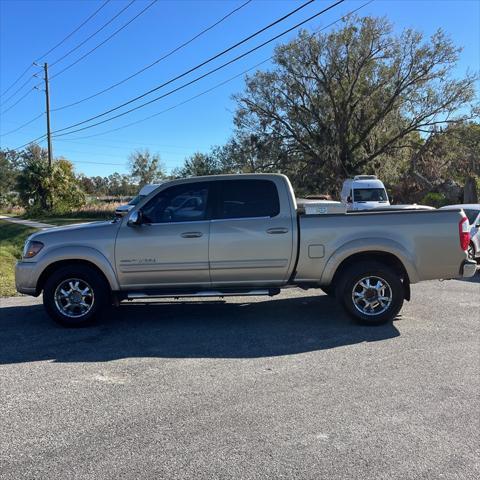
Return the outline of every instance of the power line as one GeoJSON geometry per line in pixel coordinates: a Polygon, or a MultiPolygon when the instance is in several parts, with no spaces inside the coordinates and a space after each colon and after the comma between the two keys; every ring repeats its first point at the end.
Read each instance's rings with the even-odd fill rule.
{"type": "Polygon", "coordinates": [[[176,47],[153,62],[118,82],[96,93],[66,105],[52,109],[52,111],[59,111],[79,104],[85,101],[89,100],[115,88],[151,68],[172,55],[193,42],[198,38],[217,26],[251,2],[253,0],[248,0],[234,9],[211,25],[180,45],[176,47]]]}
{"type": "MultiPolygon", "coordinates": [[[[96,134],[78,137],[74,137],[74,140],[79,139],[87,139],[105,135],[106,134],[121,130],[143,122],[172,110],[198,98],[212,91],[257,68],[261,65],[271,60],[274,57],[269,57],[261,62],[226,80],[219,83],[212,87],[166,109],[133,122],[121,126],[116,128],[107,130],[96,134]]],[[[314,30],[317,32],[323,31],[339,22],[373,2],[375,0],[369,0],[355,9],[351,10],[343,16],[321,28],[314,30]]],[[[60,141],[65,141],[65,139],[60,139],[60,141]]]]}
{"type": "Polygon", "coordinates": [[[14,103],[2,112],[1,115],[3,115],[12,109],[19,103],[34,90],[38,87],[36,85],[29,90],[14,103]]]}
{"type": "MultiPolygon", "coordinates": [[[[54,137],[62,136],[96,126],[124,115],[173,93],[191,84],[232,63],[267,44],[288,33],[294,29],[315,18],[346,0],[340,0],[287,30],[256,47],[197,78],[163,95],[123,113],[89,126],[69,132],[57,135],[54,137]]],[[[197,66],[152,90],[157,90],[166,84],[170,83],[178,78],[185,75],[223,54],[262,32],[305,7],[316,0],[308,0],[308,1],[269,25],[252,34],[241,41],[207,60],[197,66]]],[[[79,123],[54,131],[53,134],[57,133],[87,122],[104,115],[123,106],[122,105],[113,109],[79,123]]],[[[31,143],[42,139],[46,135],[42,135],[16,148],[20,149],[31,143]]],[[[140,96],[139,98],[152,92],[150,91],[140,96]]],[[[128,104],[137,99],[134,99],[126,103],[128,104]]]]}
{"type": "MultiPolygon", "coordinates": [[[[48,55],[60,46],[81,28],[89,21],[112,0],[104,0],[106,1],[76,28],[65,37],[58,43],[45,53],[36,58],[13,83],[0,95],[1,98],[22,79],[34,65],[35,62],[37,62],[48,55]]],[[[23,88],[27,84],[24,84],[17,92],[23,88]]],[[[4,104],[8,99],[3,102],[4,104]]],[[[28,81],[32,78],[31,76],[28,81]]]]}
{"type": "MultiPolygon", "coordinates": [[[[58,63],[68,56],[83,45],[94,36],[101,31],[133,4],[137,0],[131,0],[130,2],[100,28],[88,37],[50,65],[52,66],[58,63]]],[[[58,72],[51,77],[52,79],[75,64],[77,63],[98,48],[99,46],[107,41],[132,21],[139,15],[137,15],[123,27],[118,30],[106,40],[70,65],[66,68],[59,72],[58,72]]],[[[18,101],[3,112],[3,114],[7,113],[10,110],[33,91],[34,89],[39,87],[44,82],[39,82],[21,97],[18,101]]],[[[7,101],[11,98],[22,89],[31,79],[35,75],[33,75],[21,86],[15,93],[15,94],[11,95],[7,101]]],[[[155,3],[158,0],[154,0],[155,3]]],[[[143,13],[144,9],[140,14],[143,13]]]]}
{"type": "Polygon", "coordinates": [[[45,113],[46,112],[42,112],[42,113],[36,116],[32,119],[25,123],[17,127],[16,128],[5,133],[0,135],[2,137],[15,133],[20,130],[29,125],[38,119],[42,117],[45,113]]]}
{"type": "MultiPolygon", "coordinates": [[[[136,15],[99,44],[63,69],[51,76],[50,80],[58,76],[78,63],[96,50],[101,46],[107,42],[131,23],[157,2],[159,0],[154,0],[136,15]]],[[[23,95],[19,100],[2,112],[3,115],[13,108],[19,103],[35,89],[42,85],[42,82],[39,82],[23,95]]],[[[97,33],[106,26],[137,0],[133,0],[119,12],[108,22],[100,29],[94,33],[97,33]]],[[[56,60],[52,65],[57,63],[86,42],[95,34],[93,34],[83,42],[59,59],[56,60]]],[[[7,101],[22,89],[34,76],[33,74],[17,91],[6,100],[7,101]]]]}
{"type": "MultiPolygon", "coordinates": [[[[133,125],[142,122],[178,107],[203,95],[227,83],[251,70],[264,63],[272,59],[274,57],[269,57],[269,58],[243,72],[220,83],[215,86],[169,108],[140,120],[127,124],[117,128],[108,130],[97,134],[79,137],[74,137],[74,139],[86,139],[104,135],[133,125]]],[[[336,20],[319,29],[315,30],[319,32],[326,29],[363,8],[373,2],[375,0],[370,0],[348,12],[344,15],[336,20]]],[[[14,149],[17,150],[34,142],[37,141],[43,142],[44,136],[42,136],[14,149]]],[[[307,22],[312,19],[311,17],[288,30],[290,31],[307,22]]],[[[62,135],[70,134],[75,132],[68,132],[62,135]]],[[[320,15],[323,12],[320,12],[313,17],[320,15]]],[[[335,4],[327,8],[333,8],[336,4],[335,4]]],[[[287,32],[282,33],[281,36],[287,32]]]]}
{"type": "MultiPolygon", "coordinates": [[[[192,101],[232,81],[237,78],[241,77],[250,71],[271,60],[271,57],[266,59],[247,69],[238,74],[223,81],[204,91],[168,108],[156,113],[141,119],[116,128],[112,129],[99,133],[91,135],[79,137],[74,137],[74,139],[87,139],[97,137],[120,130],[138,124],[165,113],[192,101]]],[[[65,139],[60,139],[60,141],[63,140],[65,141],[65,139]]]]}
{"type": "Polygon", "coordinates": [[[68,159],[68,161],[72,162],[73,163],[81,163],[90,164],[101,165],[118,166],[122,166],[126,167],[127,166],[127,162],[126,161],[123,163],[117,163],[90,161],[77,161],[68,159]]]}
{"type": "MultiPolygon", "coordinates": [[[[3,105],[6,103],[18,93],[34,78],[35,78],[35,75],[33,73],[21,86],[6,99],[0,103],[3,105]]],[[[32,67],[34,66],[32,63],[32,67]]],[[[33,90],[33,86],[32,89],[30,90],[33,90]]]]}
{"type": "Polygon", "coordinates": [[[81,61],[107,42],[140,16],[155,4],[159,0],[152,0],[152,2],[143,9],[126,23],[115,31],[109,36],[100,43],[73,62],[55,74],[50,78],[54,79],[55,78],[81,61]]]}
{"type": "MultiPolygon", "coordinates": [[[[107,157],[118,158],[123,155],[112,153],[106,153],[96,152],[93,154],[90,152],[84,150],[80,150],[68,148],[68,154],[73,153],[85,155],[96,158],[99,157],[107,157]]],[[[172,155],[185,156],[190,155],[191,151],[183,149],[185,150],[178,152],[173,151],[166,149],[162,148],[159,149],[161,154],[172,155]]],[[[148,143],[136,148],[148,147],[149,145],[148,143]]],[[[135,148],[133,145],[131,148],[125,148],[124,150],[131,150],[135,148]]],[[[61,150],[61,148],[57,148],[57,150],[61,150]]],[[[194,151],[196,149],[190,149],[194,151]]]]}
{"type": "Polygon", "coordinates": [[[137,0],[132,0],[111,18],[102,26],[84,40],[78,44],[73,48],[53,62],[49,65],[52,67],[64,59],[72,53],[82,46],[92,38],[99,33],[111,23],[126,10],[137,0]]]}
{"type": "MultiPolygon", "coordinates": [[[[274,41],[286,34],[317,17],[322,14],[341,3],[342,3],[346,0],[338,0],[337,2],[288,29],[255,47],[225,63],[186,83],[166,93],[146,102],[114,116],[93,124],[74,130],[56,135],[56,137],[66,135],[91,128],[123,116],[157,101],[189,86],[237,61],[253,52],[274,41]]],[[[87,120],[65,128],[57,130],[52,133],[58,133],[73,127],[74,126],[83,124],[92,119],[87,120]]],[[[106,114],[104,113],[92,118],[98,118],[106,114]]],[[[122,107],[117,107],[108,111],[110,112],[122,107]]],[[[127,102],[127,104],[132,102],[134,100],[127,102]]],[[[139,97],[143,98],[146,94],[139,97]]]]}
{"type": "MultiPolygon", "coordinates": [[[[67,161],[74,163],[83,163],[99,165],[117,165],[128,166],[128,159],[123,163],[118,163],[102,162],[83,160],[73,160],[68,157],[67,161]]],[[[92,156],[89,152],[69,149],[69,152],[79,154],[92,156]]],[[[173,160],[168,160],[166,161],[162,159],[161,162],[167,166],[169,166],[177,163],[173,160]]],[[[110,155],[106,154],[98,154],[99,157],[104,157],[108,156],[110,157],[119,158],[119,155],[111,154],[110,155]]],[[[172,153],[184,156],[186,156],[191,152],[185,153],[170,152],[172,155],[172,153]]],[[[161,154],[170,153],[162,150],[161,154]]]]}
{"type": "MultiPolygon", "coordinates": [[[[286,19],[315,1],[316,0],[306,0],[308,1],[266,26],[233,45],[227,48],[206,60],[160,85],[149,90],[119,105],[101,113],[82,121],[57,130],[53,133],[61,132],[92,121],[108,114],[136,101],[191,73],[241,45],[256,36],[286,19]]],[[[310,18],[313,18],[342,2],[346,0],[338,0],[335,4],[310,18]]]]}
{"type": "Polygon", "coordinates": [[[60,46],[80,29],[94,17],[112,0],[105,0],[103,4],[88,17],[76,28],[70,33],[66,37],[45,53],[34,60],[35,63],[47,56],[56,49],[60,46]]]}
{"type": "Polygon", "coordinates": [[[76,144],[86,146],[95,146],[107,148],[112,149],[119,149],[124,150],[130,147],[143,147],[147,142],[149,146],[154,146],[157,148],[166,149],[177,149],[184,150],[186,149],[191,150],[199,147],[197,146],[193,147],[193,146],[182,145],[182,146],[177,145],[161,144],[151,143],[153,142],[137,141],[139,140],[133,141],[123,142],[123,145],[119,145],[117,140],[113,139],[108,139],[109,142],[118,143],[114,145],[102,143],[97,143],[77,141],[84,137],[76,137],[75,139],[65,138],[61,138],[56,141],[60,142],[64,142],[76,144]]]}
{"type": "Polygon", "coordinates": [[[1,98],[3,96],[24,77],[33,66],[33,62],[32,64],[30,64],[16,80],[0,95],[1,98]]]}

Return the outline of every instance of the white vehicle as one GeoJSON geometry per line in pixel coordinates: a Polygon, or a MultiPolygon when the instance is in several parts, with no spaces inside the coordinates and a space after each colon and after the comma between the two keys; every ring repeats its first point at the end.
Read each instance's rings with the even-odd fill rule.
{"type": "Polygon", "coordinates": [[[127,204],[117,207],[115,214],[118,216],[123,216],[127,213],[144,198],[152,192],[164,182],[156,184],[148,184],[143,186],[140,191],[138,195],[131,199],[127,204]]]}
{"type": "Polygon", "coordinates": [[[389,199],[384,184],[375,175],[357,175],[352,179],[348,179],[344,181],[341,193],[341,201],[349,211],[356,210],[362,210],[379,208],[390,205],[389,199]]]}
{"type": "Polygon", "coordinates": [[[480,204],[458,204],[456,205],[450,205],[439,208],[442,210],[454,210],[463,209],[464,212],[468,219],[470,227],[470,243],[468,249],[468,256],[480,263],[480,204]]]}

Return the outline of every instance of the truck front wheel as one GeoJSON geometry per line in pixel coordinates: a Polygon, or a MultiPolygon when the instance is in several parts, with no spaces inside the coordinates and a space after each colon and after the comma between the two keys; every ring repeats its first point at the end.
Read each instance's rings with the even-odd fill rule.
{"type": "Polygon", "coordinates": [[[69,327],[80,327],[92,324],[98,317],[101,312],[109,304],[110,292],[109,287],[104,278],[92,268],[86,265],[67,265],[53,272],[46,282],[43,293],[43,301],[45,309],[51,318],[61,325],[69,327]]]}
{"type": "Polygon", "coordinates": [[[367,325],[379,325],[394,319],[402,307],[404,299],[404,287],[398,274],[391,268],[379,262],[371,262],[365,261],[352,265],[344,271],[337,285],[336,296],[342,304],[348,314],[360,323],[367,325]]]}

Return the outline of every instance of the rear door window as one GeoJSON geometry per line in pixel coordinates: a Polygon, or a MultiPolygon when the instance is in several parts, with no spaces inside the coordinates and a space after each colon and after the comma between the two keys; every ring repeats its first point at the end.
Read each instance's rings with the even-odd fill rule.
{"type": "Polygon", "coordinates": [[[221,219],[247,218],[262,217],[274,217],[278,215],[280,211],[280,206],[277,188],[273,181],[267,180],[232,180],[215,182],[217,193],[217,198],[214,213],[214,218],[221,219]]]}

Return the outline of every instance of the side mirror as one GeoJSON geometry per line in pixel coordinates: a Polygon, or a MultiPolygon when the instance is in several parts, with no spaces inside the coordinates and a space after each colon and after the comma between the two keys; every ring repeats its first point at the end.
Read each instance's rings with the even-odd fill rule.
{"type": "Polygon", "coordinates": [[[353,197],[349,196],[347,198],[347,203],[352,203],[352,198],[353,197]]]}
{"type": "Polygon", "coordinates": [[[142,212],[138,210],[134,210],[131,214],[128,220],[127,225],[130,226],[138,226],[142,224],[143,218],[142,212]]]}

